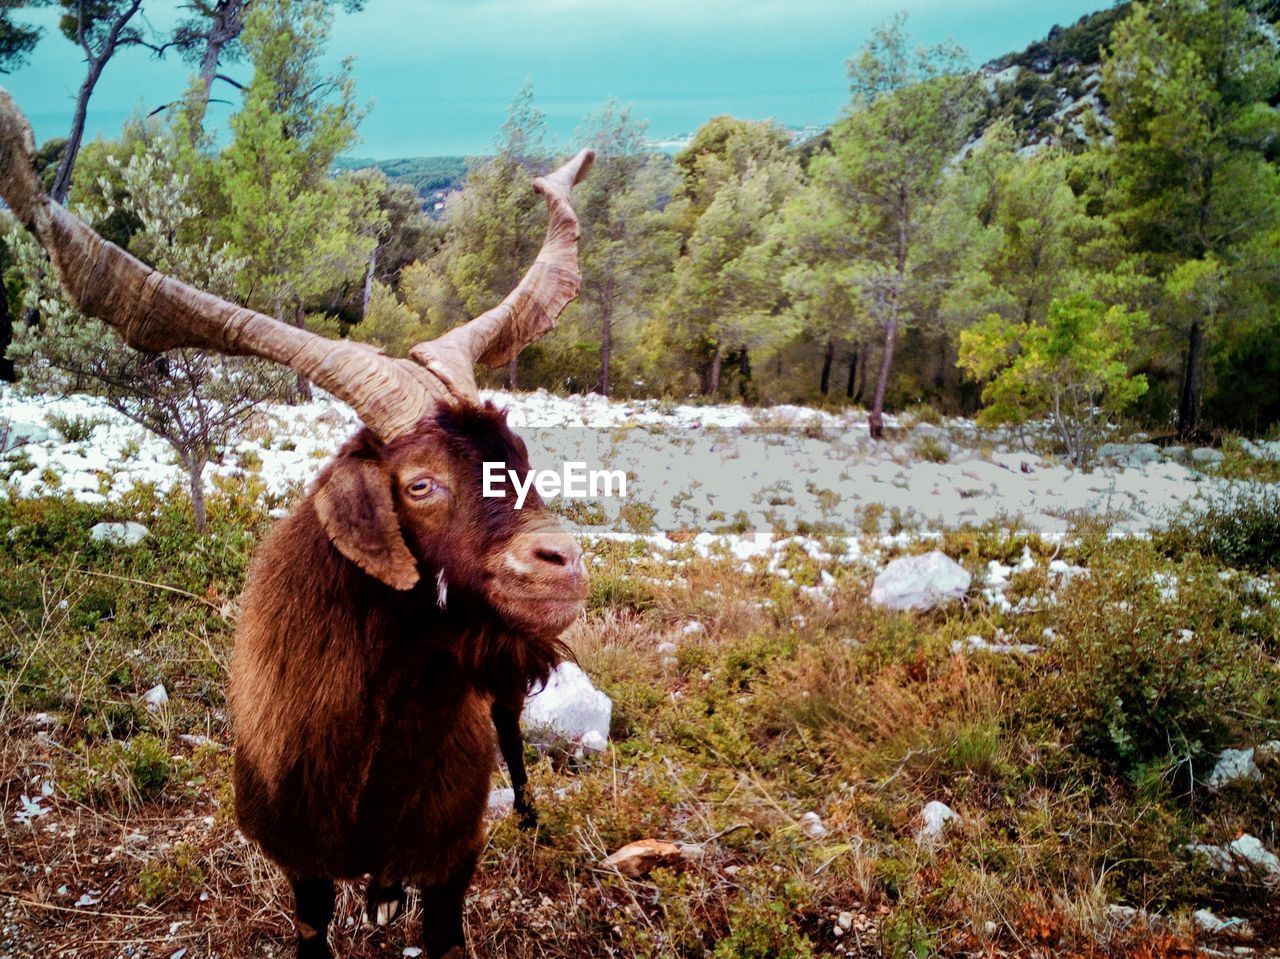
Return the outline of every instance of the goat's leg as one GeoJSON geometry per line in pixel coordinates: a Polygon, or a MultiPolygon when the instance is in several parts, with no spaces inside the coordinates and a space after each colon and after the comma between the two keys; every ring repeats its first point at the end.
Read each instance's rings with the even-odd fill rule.
{"type": "Polygon", "coordinates": [[[398,882],[384,883],[376,877],[371,877],[367,886],[366,895],[365,917],[367,922],[380,926],[387,926],[398,917],[405,907],[406,895],[403,885],[398,882]]]}
{"type": "Polygon", "coordinates": [[[523,702],[522,698],[518,704],[510,705],[495,701],[491,707],[491,716],[497,735],[501,753],[508,770],[514,794],[514,809],[518,817],[518,824],[521,829],[528,830],[537,827],[537,813],[528,796],[528,778],[524,760],[524,742],[519,723],[523,702]]]}
{"type": "Polygon", "coordinates": [[[332,955],[327,942],[328,927],[334,911],[335,889],[333,882],[328,879],[290,879],[295,901],[295,923],[297,931],[297,959],[331,959],[332,955]]]}
{"type": "Polygon", "coordinates": [[[463,908],[465,896],[478,856],[472,854],[448,881],[440,884],[420,887],[423,916],[423,942],[427,959],[466,959],[467,953],[463,925],[463,908]]]}

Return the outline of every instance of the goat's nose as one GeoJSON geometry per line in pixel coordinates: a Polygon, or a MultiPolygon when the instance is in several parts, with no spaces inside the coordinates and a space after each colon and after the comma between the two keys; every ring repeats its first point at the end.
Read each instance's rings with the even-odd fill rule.
{"type": "Polygon", "coordinates": [[[558,538],[556,540],[544,541],[535,544],[532,551],[535,559],[547,564],[558,567],[563,567],[570,570],[581,564],[582,550],[578,544],[567,538],[562,540],[558,538]]]}

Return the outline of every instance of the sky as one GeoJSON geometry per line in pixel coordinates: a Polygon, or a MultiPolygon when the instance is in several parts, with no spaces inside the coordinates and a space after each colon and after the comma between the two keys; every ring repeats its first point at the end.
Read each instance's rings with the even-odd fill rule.
{"type": "MultiPolygon", "coordinates": [[[[951,39],[966,49],[974,66],[1043,38],[1051,28],[1108,5],[1108,0],[898,0],[892,5],[856,0],[367,0],[362,13],[336,15],[327,59],[354,56],[358,100],[370,107],[351,155],[377,159],[430,155],[474,155],[489,152],[511,99],[527,79],[532,81],[537,105],[547,114],[549,139],[567,150],[584,118],[613,96],[633,107],[633,116],[649,120],[649,137],[663,139],[689,134],[710,117],[725,113],[749,119],[774,119],[791,128],[826,125],[837,117],[848,99],[845,61],[863,45],[871,29],[897,9],[906,11],[912,39],[924,45],[951,39]]],[[[55,11],[39,10],[17,17],[48,28],[28,65],[0,80],[31,119],[38,141],[66,134],[84,66],[81,52],[57,32],[55,11]]],[[[159,62],[137,47],[120,53],[107,67],[89,108],[88,137],[115,135],[130,114],[148,111],[180,95],[192,69],[175,56],[159,62]]],[[[150,1],[146,6],[149,26],[163,32],[179,19],[183,3],[150,1]]],[[[223,71],[244,82],[250,73],[247,64],[231,64],[223,71]]],[[[224,124],[232,106],[215,104],[209,120],[224,124]]],[[[238,96],[232,86],[218,85],[214,95],[230,100],[238,96]]]]}

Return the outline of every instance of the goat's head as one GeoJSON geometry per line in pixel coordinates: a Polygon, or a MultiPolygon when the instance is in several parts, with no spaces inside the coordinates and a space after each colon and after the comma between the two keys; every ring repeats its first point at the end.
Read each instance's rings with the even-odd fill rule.
{"type": "Polygon", "coordinates": [[[155,271],[103,238],[47,196],[34,168],[34,143],[29,124],[6,92],[0,89],[0,193],[15,216],[42,243],[67,294],[80,311],[112,325],[132,347],[157,352],[182,346],[230,354],[255,355],[286,364],[354,407],[367,427],[318,478],[312,497],[318,516],[337,549],[367,572],[395,589],[412,589],[424,573],[440,576],[439,592],[482,601],[516,631],[543,636],[560,631],[577,615],[585,595],[586,579],[579,547],[551,520],[535,495],[517,511],[510,500],[482,498],[481,462],[505,461],[509,470],[528,471],[525,445],[509,431],[501,414],[480,402],[473,365],[503,366],[525,346],[554,327],[562,310],[578,294],[578,220],[570,204],[571,188],[586,175],[594,156],[586,149],[551,174],[533,181],[550,210],[546,239],[534,264],[502,303],[478,317],[412,349],[408,359],[393,359],[357,342],[330,340],[220,299],[155,271]]]}
{"type": "Polygon", "coordinates": [[[588,585],[581,547],[557,525],[533,490],[518,510],[513,496],[483,497],[482,472],[484,462],[499,462],[523,476],[529,469],[526,444],[507,427],[504,413],[489,404],[445,407],[411,431],[384,445],[366,430],[350,442],[317,480],[312,496],[319,519],[335,547],[369,574],[397,590],[412,589],[426,577],[440,607],[488,608],[514,632],[539,637],[557,635],[580,614],[588,585]]]}

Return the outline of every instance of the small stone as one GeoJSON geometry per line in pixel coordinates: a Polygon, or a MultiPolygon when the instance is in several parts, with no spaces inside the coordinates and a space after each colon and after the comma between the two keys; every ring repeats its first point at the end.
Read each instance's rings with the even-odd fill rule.
{"type": "Polygon", "coordinates": [[[580,744],[585,751],[599,753],[604,752],[607,748],[608,743],[606,737],[596,730],[592,729],[587,731],[580,739],[580,744]]]}
{"type": "Polygon", "coordinates": [[[415,959],[423,954],[423,950],[418,947],[410,946],[403,949],[402,955],[411,959],[415,959]]]}
{"type": "Polygon", "coordinates": [[[660,654],[671,654],[676,652],[677,648],[675,642],[665,641],[658,644],[655,651],[660,654]]]}
{"type": "Polygon", "coordinates": [[[1255,751],[1252,747],[1245,749],[1225,749],[1220,753],[1215,765],[1208,778],[1207,785],[1212,789],[1219,789],[1231,783],[1239,781],[1259,781],[1263,776],[1255,761],[1255,751]]]}
{"type": "Polygon", "coordinates": [[[820,816],[815,811],[808,811],[802,815],[800,822],[800,826],[803,833],[809,838],[813,840],[820,840],[827,835],[827,830],[820,816]]]}
{"type": "Polygon", "coordinates": [[[95,524],[89,531],[90,538],[96,541],[129,547],[137,544],[150,533],[147,527],[135,522],[104,523],[95,524]]]}
{"type": "Polygon", "coordinates": [[[1224,455],[1221,450],[1205,447],[1201,447],[1192,450],[1190,456],[1192,462],[1202,465],[1216,465],[1222,462],[1224,455]]]}
{"type": "Polygon", "coordinates": [[[165,687],[162,683],[154,686],[145,692],[142,697],[143,702],[149,711],[155,711],[169,703],[169,697],[165,687]]]}
{"type": "Polygon", "coordinates": [[[837,926],[845,931],[851,930],[853,923],[853,916],[851,912],[840,912],[837,918],[837,926]]]}
{"type": "Polygon", "coordinates": [[[703,624],[695,620],[694,620],[687,623],[681,630],[682,634],[687,635],[695,635],[703,632],[704,628],[703,624]]]}
{"type": "Polygon", "coordinates": [[[837,924],[832,927],[832,932],[833,936],[837,937],[842,937],[845,933],[846,930],[842,928],[837,924]]]}
{"type": "Polygon", "coordinates": [[[487,811],[494,815],[506,815],[514,808],[514,790],[510,788],[493,788],[490,793],[487,802],[487,811]]]}
{"type": "Polygon", "coordinates": [[[939,837],[943,832],[948,822],[960,819],[959,815],[945,803],[935,800],[926,804],[921,813],[923,824],[917,835],[918,841],[928,841],[939,837]]]}
{"type": "Polygon", "coordinates": [[[969,572],[941,551],[935,550],[919,556],[908,556],[891,561],[875,578],[870,597],[872,604],[896,610],[930,610],[965,597],[970,587],[972,578],[969,572]]]}

